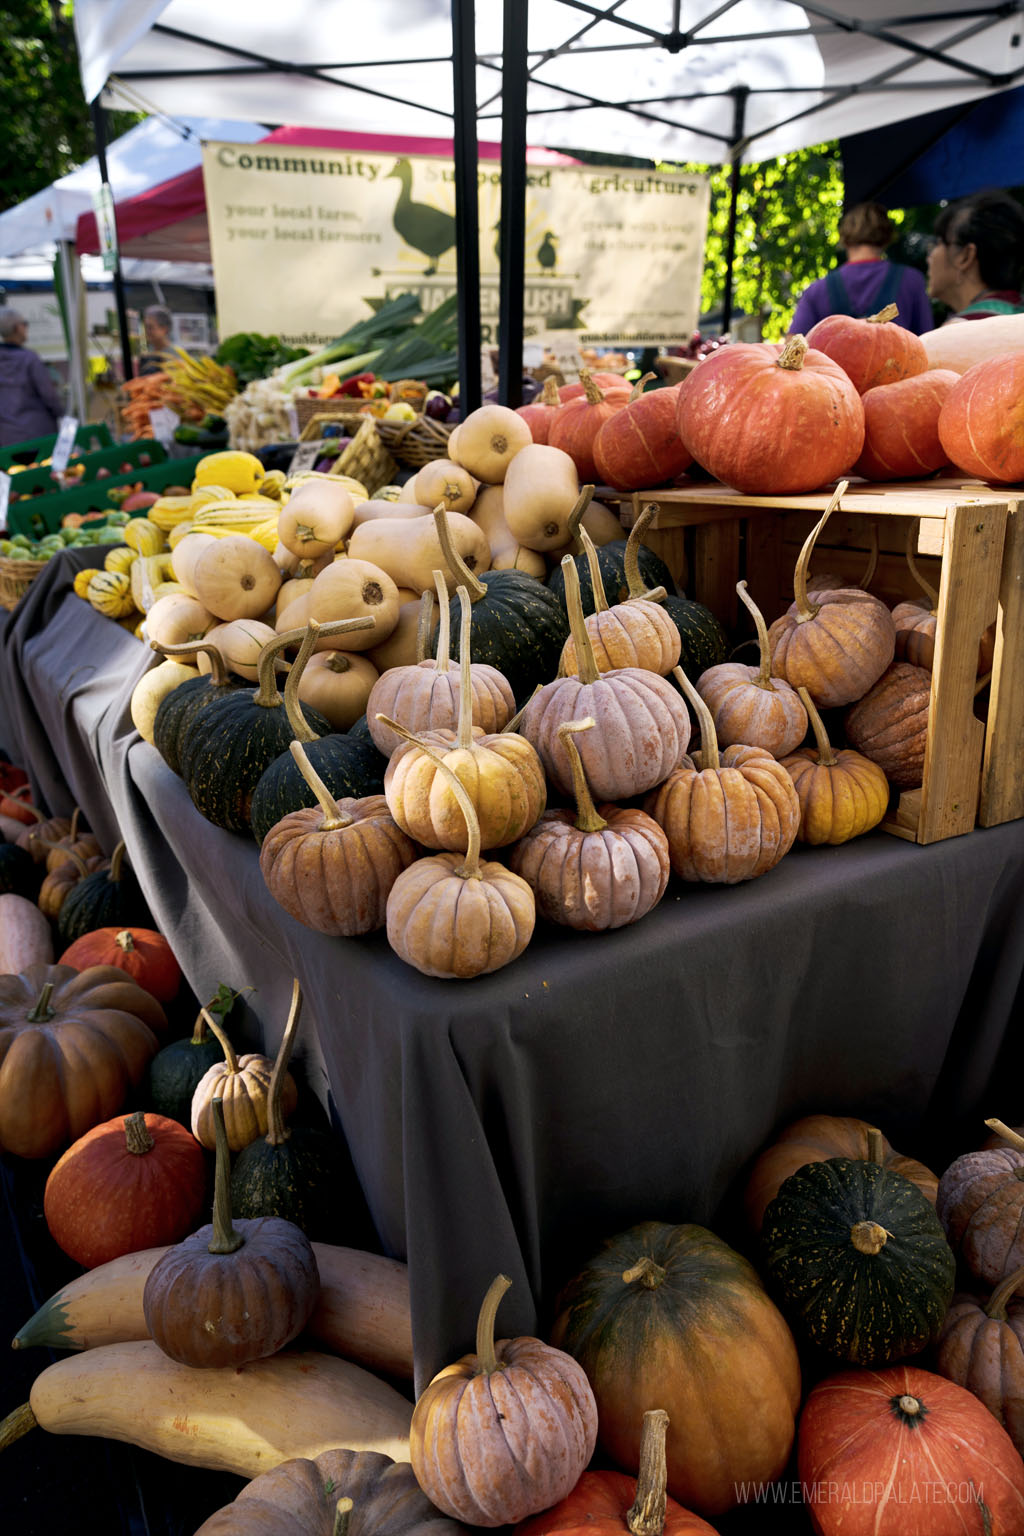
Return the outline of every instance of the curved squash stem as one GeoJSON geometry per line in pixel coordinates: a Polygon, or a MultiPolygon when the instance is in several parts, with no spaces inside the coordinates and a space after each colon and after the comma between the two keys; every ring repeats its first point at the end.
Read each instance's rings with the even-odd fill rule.
{"type": "Polygon", "coordinates": [[[450,574],[458,583],[466,586],[472,602],[476,602],[486,595],[487,587],[469,568],[456,549],[451,537],[445,505],[442,501],[434,510],[433,516],[443,557],[450,574]]]}
{"type": "Polygon", "coordinates": [[[639,567],[639,549],[645,534],[658,510],[657,503],[648,503],[636,517],[628,535],[623,558],[624,562],[624,572],[630,599],[649,597],[639,567]]]}
{"type": "Polygon", "coordinates": [[[299,980],[295,978],[287,1023],[275,1059],[268,1091],[268,1130],[265,1140],[272,1147],[281,1146],[291,1134],[285,1123],[281,1107],[283,1087],[296,1036],[303,998],[299,980]]]}
{"type": "Polygon", "coordinates": [[[850,483],[844,479],[838,484],[825,509],[820,520],[810,532],[800,552],[794,574],[794,596],[798,623],[807,622],[818,614],[821,605],[808,602],[807,581],[808,568],[815,544],[833,511],[838,508],[842,497],[848,489],[850,483]]]}
{"type": "Polygon", "coordinates": [[[365,616],[320,624],[314,619],[309,620],[304,630],[288,632],[301,639],[300,648],[286,678],[283,694],[285,713],[295,738],[305,744],[321,739],[309,725],[302,710],[298,690],[303,673],[319,639],[335,634],[375,627],[374,616],[365,616]]]}
{"type": "Polygon", "coordinates": [[[112,855],[110,869],[108,873],[108,880],[113,883],[119,882],[122,877],[122,868],[126,853],[126,844],[122,839],[116,846],[112,855]]]}
{"type": "Polygon", "coordinates": [[[803,335],[796,334],[788,338],[776,360],[776,365],[785,369],[795,371],[802,368],[805,355],[808,350],[807,342],[803,335]]]}
{"type": "Polygon", "coordinates": [[[992,1118],[985,1121],[985,1125],[1017,1151],[1024,1151],[1024,1139],[1000,1120],[992,1118]]]}
{"type": "Polygon", "coordinates": [[[884,1140],[881,1132],[877,1127],[869,1126],[867,1130],[867,1161],[880,1165],[884,1165],[884,1140]]]}
{"type": "Polygon", "coordinates": [[[461,611],[460,638],[460,672],[459,713],[456,746],[462,750],[470,750],[473,745],[473,704],[470,635],[472,619],[472,607],[468,592],[461,584],[457,590],[461,611]]]}
{"type": "Polygon", "coordinates": [[[231,679],[221,651],[214,644],[205,642],[192,642],[175,645],[166,645],[151,641],[150,647],[163,656],[172,658],[179,655],[197,656],[201,652],[209,657],[211,665],[210,686],[220,687],[228,685],[231,679]]]}
{"type": "Polygon", "coordinates": [[[509,1277],[499,1274],[490,1285],[482,1303],[477,1323],[475,1346],[479,1365],[477,1374],[490,1375],[501,1368],[496,1355],[494,1340],[496,1315],[500,1302],[512,1283],[509,1277]]]}
{"type": "Polygon", "coordinates": [[[891,303],[875,314],[865,317],[869,323],[886,323],[895,319],[899,315],[898,305],[891,303]]]}
{"type": "Polygon", "coordinates": [[[583,614],[579,578],[574,556],[566,554],[561,561],[565,586],[565,596],[570,628],[576,651],[577,675],[582,684],[590,685],[600,677],[583,614]]]}
{"type": "MultiPolygon", "coordinates": [[[[432,625],[434,594],[428,587],[421,595],[416,642],[416,660],[417,664],[427,659],[427,646],[430,636],[432,625]]],[[[434,575],[436,581],[438,575],[436,571],[434,575]]]]}
{"type": "Polygon", "coordinates": [[[55,1010],[50,1007],[50,1001],[54,987],[53,981],[44,983],[39,996],[32,1010],[27,1016],[27,1023],[44,1023],[53,1018],[55,1010]]]}
{"type": "Polygon", "coordinates": [[[301,742],[294,740],[289,745],[289,749],[302,777],[315,796],[323,812],[323,819],[317,831],[321,832],[332,832],[350,826],[354,819],[343,811],[322,780],[309,760],[301,742]]]}
{"type": "Polygon", "coordinates": [[[610,610],[605,590],[596,547],[582,524],[579,529],[579,537],[586,555],[592,588],[593,602],[593,611],[595,615],[610,610]]]}
{"type": "Polygon", "coordinates": [[[588,484],[582,486],[577,500],[567,519],[567,530],[573,543],[573,554],[579,554],[584,551],[579,534],[582,519],[593,497],[595,489],[594,485],[588,484]]]}
{"type": "Polygon", "coordinates": [[[480,863],[480,829],[478,816],[472,800],[459,778],[435,750],[423,740],[386,715],[378,712],[376,718],[405,740],[410,741],[433,762],[444,775],[464,817],[467,829],[467,853],[463,864],[455,868],[453,873],[461,878],[476,879],[482,878],[480,863]]]}
{"type": "Polygon", "coordinates": [[[879,554],[879,539],[877,522],[872,518],[869,527],[869,550],[867,566],[858,583],[861,589],[867,591],[876,572],[879,554]]]}
{"type": "Polygon", "coordinates": [[[68,857],[61,864],[71,861],[78,868],[79,878],[83,877],[89,872],[85,862],[77,852],[72,847],[67,847],[64,851],[68,857]]]}
{"type": "Polygon", "coordinates": [[[220,1045],[224,1055],[227,1070],[229,1074],[235,1074],[239,1070],[236,1052],[224,1031],[216,1022],[207,1009],[203,1008],[200,1013],[206,1025],[220,1045]]]}
{"type": "Polygon", "coordinates": [[[758,676],[752,680],[753,685],[767,691],[776,692],[771,676],[771,653],[767,627],[763,615],[749,594],[746,580],[743,579],[736,584],[736,592],[753,617],[758,640],[760,663],[758,676]]]}
{"type": "Polygon", "coordinates": [[[146,1125],[144,1112],[138,1110],[125,1118],[123,1122],[125,1134],[126,1150],[133,1155],[143,1155],[151,1151],[155,1143],[146,1125]]]}
{"type": "MultiPolygon", "coordinates": [[[[835,767],[838,761],[830,742],[823,722],[806,688],[802,685],[796,690],[805,708],[815,736],[817,748],[818,766],[835,767]]],[[[871,1160],[879,1161],[881,1159],[873,1158],[871,1160]]]]}
{"type": "Polygon", "coordinates": [[[447,673],[450,669],[450,599],[445,578],[442,572],[435,570],[433,574],[439,608],[439,622],[436,652],[436,672],[447,673]]]}
{"type": "Polygon", "coordinates": [[[987,1317],[1003,1322],[1007,1321],[1007,1304],[1024,1281],[1024,1266],[1013,1271],[1001,1281],[998,1287],[993,1291],[984,1309],[987,1317]]]}
{"type": "Polygon", "coordinates": [[[231,1219],[230,1184],[230,1153],[224,1124],[222,1099],[218,1095],[212,1102],[216,1146],[215,1155],[215,1181],[213,1207],[212,1236],[207,1250],[212,1254],[225,1255],[235,1252],[244,1245],[245,1239],[232,1225],[231,1219]]]}
{"type": "Polygon", "coordinates": [[[75,806],[72,815],[68,837],[70,844],[76,840],[81,811],[79,806],[75,806]]]}
{"type": "Polygon", "coordinates": [[[204,1010],[200,1010],[195,1021],[190,1043],[194,1045],[200,1045],[205,1043],[207,1035],[206,1016],[204,1010]]]}
{"type": "Polygon", "coordinates": [[[641,397],[645,388],[646,384],[658,377],[654,372],[649,371],[636,381],[633,387],[628,403],[630,404],[641,397]]]}
{"type": "Polygon", "coordinates": [[[347,1536],[351,1515],[354,1508],[354,1501],[346,1495],[338,1500],[335,1509],[334,1521],[332,1531],[332,1536],[347,1536]]]}
{"type": "Polygon", "coordinates": [[[643,1417],[635,1500],[626,1515],[626,1523],[633,1536],[660,1536],[664,1529],[667,1506],[667,1465],[665,1443],[669,1417],[663,1409],[653,1409],[644,1413],[643,1417]]]}
{"type": "Polygon", "coordinates": [[[701,736],[701,770],[717,771],[721,765],[716,731],[713,718],[708,707],[679,665],[672,668],[672,673],[682,689],[685,696],[697,715],[701,736]]]}
{"type": "Polygon", "coordinates": [[[11,1411],[0,1423],[0,1450],[5,1449],[37,1426],[39,1422],[29,1404],[26,1403],[11,1411]]]}
{"type": "Polygon", "coordinates": [[[509,720],[502,728],[499,734],[511,734],[517,732],[523,717],[529,704],[538,692],[543,688],[543,684],[537,683],[534,688],[529,698],[524,704],[509,720]]]}
{"type": "Polygon", "coordinates": [[[915,560],[917,535],[920,527],[920,517],[908,521],[907,528],[905,551],[906,559],[913,578],[928,599],[930,610],[933,614],[937,612],[938,604],[938,596],[935,590],[924,577],[915,560]]]}
{"type": "Polygon", "coordinates": [[[581,720],[566,722],[558,727],[557,734],[568,757],[577,809],[576,829],[586,833],[602,831],[609,824],[596,810],[586,779],[578,749],[571,737],[575,733],[591,729],[596,724],[592,716],[581,720]]]}

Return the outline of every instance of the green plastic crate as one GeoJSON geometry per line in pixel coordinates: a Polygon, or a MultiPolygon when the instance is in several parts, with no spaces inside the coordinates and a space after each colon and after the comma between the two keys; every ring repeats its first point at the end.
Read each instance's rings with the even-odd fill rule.
{"type": "Polygon", "coordinates": [[[59,529],[66,514],[114,510],[105,494],[112,487],[140,482],[145,490],[161,492],[171,485],[191,486],[196,466],[204,454],[189,457],[169,460],[157,465],[78,486],[71,490],[35,497],[23,502],[13,502],[8,506],[7,522],[10,533],[22,533],[32,538],[40,538],[59,529]]]}
{"type": "MultiPolygon", "coordinates": [[[[0,470],[6,470],[13,464],[30,464],[41,458],[49,457],[56,442],[56,434],[31,439],[0,448],[0,470]]],[[[109,427],[104,423],[83,423],[78,425],[74,447],[85,453],[114,446],[109,427]]]]}
{"type": "MultiPolygon", "coordinates": [[[[166,462],[167,452],[163,445],[154,440],[143,439],[123,444],[110,446],[81,456],[70,462],[84,467],[84,475],[68,489],[78,489],[81,485],[94,482],[100,469],[109,471],[102,479],[113,478],[114,467],[127,463],[133,471],[137,467],[149,467],[166,462]],[[139,461],[148,457],[149,465],[141,466],[139,461]]],[[[15,474],[12,478],[11,491],[32,493],[38,489],[45,495],[61,493],[53,479],[49,467],[43,466],[15,474]]]]}

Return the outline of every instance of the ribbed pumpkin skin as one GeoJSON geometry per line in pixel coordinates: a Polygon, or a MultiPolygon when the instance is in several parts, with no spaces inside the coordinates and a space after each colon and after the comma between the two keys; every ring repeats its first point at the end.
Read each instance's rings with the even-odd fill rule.
{"type": "Polygon", "coordinates": [[[455,1536],[465,1528],[440,1513],[420,1490],[410,1463],[396,1463],[382,1453],[327,1450],[314,1460],[298,1458],[283,1462],[249,1482],[233,1503],[215,1512],[201,1526],[195,1536],[333,1536],[338,1498],[346,1496],[354,1501],[348,1525],[348,1536],[455,1536]]]}
{"type": "MultiPolygon", "coordinates": [[[[587,615],[584,621],[591,643],[597,667],[600,672],[626,667],[641,668],[665,677],[680,660],[681,636],[670,616],[656,603],[641,599],[613,605],[603,612],[587,615]]],[[[578,672],[575,644],[571,634],[562,652],[562,671],[572,675],[578,672]]]]}
{"type": "Polygon", "coordinates": [[[876,387],[890,385],[928,370],[928,356],[923,344],[916,334],[890,321],[876,321],[839,315],[829,315],[812,327],[806,336],[807,344],[828,356],[844,371],[861,395],[876,387]]]}
{"type": "Polygon", "coordinates": [[[994,1286],[1024,1261],[1024,1154],[1005,1144],[1001,1148],[963,1154],[948,1167],[940,1178],[937,1199],[937,1211],[951,1246],[975,1276],[994,1286]]]}
{"type": "Polygon", "coordinates": [[[670,595],[662,603],[680,634],[681,642],[680,665],[689,680],[695,684],[704,671],[725,661],[728,650],[727,638],[721,625],[709,608],[696,602],[670,595]]]}
{"type": "Polygon", "coordinates": [[[837,1158],[806,1165],[787,1179],[765,1212],[762,1239],[765,1270],[781,1297],[783,1309],[812,1344],[835,1358],[859,1365],[883,1364],[917,1352],[936,1339],[953,1292],[956,1262],[931,1202],[908,1180],[873,1162],[837,1158]],[[866,1254],[855,1247],[850,1233],[858,1223],[875,1223],[889,1235],[877,1253],[866,1254]]]}
{"type": "MultiPolygon", "coordinates": [[[[760,1231],[767,1206],[790,1175],[807,1164],[837,1157],[866,1160],[869,1155],[868,1122],[856,1118],[821,1114],[803,1117],[786,1127],[757,1159],[749,1176],[744,1198],[746,1214],[752,1230],[760,1231]]],[[[883,1165],[913,1182],[934,1206],[938,1187],[938,1177],[922,1164],[895,1151],[883,1135],[881,1143],[883,1165]]]]}
{"type": "Polygon", "coordinates": [[[155,930],[139,928],[119,928],[115,926],[93,930],[75,941],[60,957],[60,963],[81,970],[93,965],[112,965],[122,970],[141,987],[163,1003],[171,1002],[177,994],[181,981],[181,970],[167,940],[155,930]]]}
{"type": "Polygon", "coordinates": [[[148,1151],[131,1151],[126,1118],[117,1117],[93,1128],[66,1150],[49,1174],[44,1195],[44,1212],[51,1235],[64,1252],[87,1270],[141,1249],[178,1242],[199,1223],[206,1205],[206,1163],[200,1144],[178,1123],[154,1114],[145,1114],[145,1138],[153,1142],[148,1151]]]}
{"type": "MultiPolygon", "coordinates": [[[[493,735],[475,734],[471,749],[459,748],[453,731],[435,731],[424,739],[463,784],[477,812],[481,848],[485,851],[513,843],[536,824],[546,804],[546,786],[542,761],[527,739],[515,732],[493,735]]],[[[427,848],[467,853],[469,845],[465,818],[446,777],[434,761],[412,743],[404,744],[392,757],[385,775],[385,797],[393,818],[407,835],[427,848]]]]}
{"type": "MultiPolygon", "coordinates": [[[[225,1062],[218,1062],[207,1070],[194,1091],[191,1114],[191,1130],[196,1139],[210,1151],[215,1148],[213,1098],[222,1097],[224,1122],[230,1151],[237,1152],[268,1130],[268,1095],[273,1063],[269,1058],[255,1052],[237,1057],[237,1071],[231,1072],[225,1062]]],[[[282,1113],[287,1117],[295,1108],[298,1097],[296,1085],[290,1073],[286,1073],[282,1089],[282,1113]]]]}
{"type": "Polygon", "coordinates": [[[481,878],[463,878],[454,872],[464,864],[463,854],[447,852],[416,860],[397,879],[388,898],[386,924],[388,942],[400,958],[426,975],[447,979],[466,979],[496,971],[520,956],[532,935],[535,923],[535,902],[530,888],[498,861],[480,861],[481,878]]]}
{"type": "Polygon", "coordinates": [[[961,377],[951,370],[929,370],[897,382],[873,387],[864,394],[862,399],[865,415],[865,447],[853,470],[857,474],[874,481],[889,481],[930,475],[947,463],[947,456],[939,439],[938,422],[942,404],[961,377]]]}
{"type": "Polygon", "coordinates": [[[158,706],[153,727],[154,739],[153,743],[169,768],[177,774],[181,774],[180,751],[185,734],[194,717],[206,709],[208,705],[228,691],[242,691],[237,678],[223,685],[214,685],[209,676],[188,679],[164,697],[158,706]]]}
{"type": "MultiPolygon", "coordinates": [[[[444,672],[438,672],[436,661],[427,659],[413,666],[392,668],[383,673],[374,686],[367,701],[366,718],[370,735],[381,754],[389,757],[403,739],[375,716],[383,713],[416,735],[440,729],[457,729],[459,713],[460,672],[457,665],[444,672]]],[[[494,666],[471,662],[472,724],[487,733],[500,732],[515,712],[515,698],[508,680],[494,666]]]]}
{"type": "Polygon", "coordinates": [[[644,808],[667,834],[672,870],[683,880],[730,884],[758,877],[773,868],[793,846],[800,821],[800,803],[786,770],[762,749],[737,745],[726,748],[720,755],[720,769],[701,770],[689,756],[647,797],[644,808]]]}
{"type": "MultiPolygon", "coordinates": [[[[524,702],[537,684],[545,682],[555,675],[562,647],[570,629],[563,604],[549,588],[532,576],[510,570],[473,573],[487,588],[486,595],[472,604],[471,661],[492,666],[505,677],[519,705],[524,702]]],[[[461,610],[457,597],[450,605],[451,642],[450,655],[453,662],[459,661],[461,610]]],[[[438,635],[436,628],[429,644],[436,656],[438,635]]]]}
{"type": "Polygon", "coordinates": [[[677,413],[680,436],[695,460],[718,479],[742,492],[778,495],[810,491],[848,471],[863,449],[864,413],[857,390],[840,367],[819,351],[807,350],[798,369],[778,366],[784,346],[773,343],[737,344],[723,347],[700,363],[680,388],[677,413]]]}
{"type": "MultiPolygon", "coordinates": [[[[593,1536],[620,1536],[629,1531],[627,1516],[636,1498],[637,1481],[624,1473],[603,1470],[584,1472],[572,1492],[551,1509],[517,1526],[514,1536],[544,1536],[556,1532],[593,1536]]],[[[674,1500],[667,1498],[663,1536],[715,1536],[714,1529],[698,1516],[684,1509],[674,1500]]]]}
{"type": "Polygon", "coordinates": [[[235,1367],[276,1353],[300,1333],[315,1307],[320,1285],[315,1255],[306,1236],[290,1222],[270,1217],[232,1223],[245,1242],[234,1253],[223,1255],[208,1252],[215,1228],[209,1223],[165,1253],[150,1272],[143,1291],[143,1310],[151,1337],[169,1358],[197,1368],[235,1367]]]}
{"type": "Polygon", "coordinates": [[[158,1048],[157,1033],[166,1028],[166,1018],[159,1003],[114,968],[94,968],[81,973],[59,966],[31,966],[18,975],[0,976],[0,1147],[22,1158],[49,1157],[119,1110],[130,1088],[141,1080],[145,1067],[158,1048]],[[46,982],[52,982],[51,1017],[45,1024],[28,1022],[46,982]]]}
{"type": "Polygon", "coordinates": [[[593,457],[597,472],[605,483],[621,490],[634,490],[667,484],[689,467],[693,460],[679,436],[677,421],[678,385],[653,390],[628,403],[601,425],[593,444],[593,457]]]}
{"type": "MultiPolygon", "coordinates": [[[[288,751],[293,734],[282,703],[266,707],[254,704],[254,691],[242,690],[221,697],[192,719],[182,738],[180,748],[181,774],[195,806],[206,819],[227,830],[242,832],[250,830],[252,797],[261,776],[281,753],[288,751]]],[[[300,703],[301,713],[312,731],[321,737],[330,735],[332,729],[327,719],[300,703]]]]}
{"type": "Polygon", "coordinates": [[[807,715],[798,694],[781,678],[769,679],[770,687],[759,687],[760,667],[745,664],[726,662],[706,670],[697,680],[697,690],[711,712],[720,747],[738,744],[760,748],[779,759],[794,751],[805,738],[808,727],[807,715]]]}
{"type": "Polygon", "coordinates": [[[599,478],[595,458],[595,440],[603,426],[628,404],[632,390],[628,384],[623,388],[614,387],[601,391],[603,398],[592,403],[584,394],[563,403],[548,425],[548,444],[569,454],[575,465],[581,483],[592,483],[599,478]]]}
{"type": "Polygon", "coordinates": [[[669,1414],[666,1444],[669,1493],[686,1507],[712,1517],[737,1503],[737,1483],[776,1478],[786,1465],[793,1441],[800,1398],[800,1370],[793,1337],[751,1265],[712,1233],[699,1226],[644,1222],[611,1238],[562,1293],[551,1341],[572,1354],[585,1369],[598,1405],[600,1447],[623,1468],[637,1471],[643,1413],[658,1406],[669,1414]],[[645,1259],[664,1270],[662,1283],[649,1287],[641,1276],[627,1282],[624,1277],[645,1259]]]}
{"type": "Polygon", "coordinates": [[[615,802],[642,793],[665,780],[683,759],[690,737],[690,720],[684,700],[665,679],[640,669],[624,667],[601,675],[593,684],[584,684],[576,676],[560,679],[546,685],[526,705],[520,726],[521,733],[536,748],[551,782],[562,794],[571,795],[573,782],[567,753],[557,734],[562,723],[592,716],[596,727],[580,734],[576,742],[588,785],[596,800],[615,802]]]}
{"type": "Polygon", "coordinates": [[[820,1498],[808,1506],[817,1536],[1015,1536],[1024,1529],[1024,1468],[1006,1432],[969,1392],[931,1372],[909,1364],[878,1371],[848,1371],[826,1378],[811,1391],[801,1417],[798,1446],[798,1472],[802,1487],[823,1490],[820,1498]],[[921,1405],[912,1417],[899,1407],[906,1397],[921,1405]],[[859,1497],[843,1496],[843,1490],[857,1490],[859,1497]],[[982,1496],[989,1524],[976,1499],[982,1496]],[[883,1503],[874,1490],[887,1494],[883,1503]]]}
{"type": "Polygon", "coordinates": [[[416,847],[393,820],[383,795],[337,801],[343,815],[352,818],[349,825],[324,833],[324,812],[319,806],[290,813],[269,830],[261,846],[260,867],[271,895],[295,920],[320,933],[352,937],[384,927],[387,898],[396,877],[417,857],[416,847]]]}
{"type": "Polygon", "coordinates": [[[926,748],[931,686],[931,674],[921,668],[898,662],[890,666],[875,685],[845,713],[844,726],[849,745],[880,766],[889,782],[901,789],[916,788],[922,784],[926,748]]]}
{"type": "Polygon", "coordinates": [[[419,1484],[430,1500],[448,1515],[473,1525],[494,1527],[516,1522],[551,1506],[570,1492],[593,1454],[597,1435],[597,1411],[585,1373],[575,1360],[535,1337],[495,1341],[498,1369],[489,1375],[479,1374],[479,1358],[471,1353],[437,1374],[416,1402],[410,1432],[410,1459],[419,1484]]]}
{"type": "MultiPolygon", "coordinates": [[[[335,733],[304,744],[304,751],[310,763],[335,799],[359,799],[382,794],[386,759],[368,738],[360,738],[350,733],[335,733]]],[[[315,798],[302,776],[290,750],[285,750],[263,772],[254,790],[250,810],[253,836],[261,844],[272,827],[291,813],[314,806],[315,798]]]]}
{"type": "Polygon", "coordinates": [[[895,626],[890,611],[878,598],[857,588],[840,588],[816,592],[813,601],[819,612],[801,624],[796,615],[795,604],[771,624],[769,632],[773,674],[785,679],[795,690],[804,685],[816,706],[833,709],[862,698],[892,663],[895,647],[895,626]]]}
{"type": "Polygon", "coordinates": [[[1024,479],[1024,350],[978,362],[963,374],[943,404],[938,425],[940,441],[951,462],[966,473],[1001,484],[1014,484],[1024,479]]]}
{"type": "MultiPolygon", "coordinates": [[[[630,596],[624,561],[627,540],[613,540],[597,548],[597,556],[606,597],[609,604],[625,602],[630,596]]],[[[675,594],[676,586],[671,573],[663,561],[647,546],[641,543],[638,550],[639,571],[647,590],[663,585],[669,594],[675,594]]],[[[582,610],[585,616],[594,612],[593,590],[587,554],[574,556],[580,584],[582,610]]],[[[565,617],[565,582],[561,564],[554,566],[548,579],[548,589],[556,595],[565,617]]],[[[554,673],[553,667],[550,674],[540,681],[547,681],[554,673]]],[[[564,634],[568,635],[568,620],[564,634]]]]}
{"type": "Polygon", "coordinates": [[[782,758],[782,764],[790,774],[800,800],[801,814],[798,839],[811,845],[839,845],[868,832],[882,820],[888,807],[889,786],[883,770],[876,764],[856,751],[844,749],[834,751],[835,763],[820,763],[818,750],[807,748],[782,758]]]}
{"type": "Polygon", "coordinates": [[[966,1389],[979,1399],[1010,1436],[1019,1452],[1024,1453],[1024,1303],[1017,1296],[1006,1301],[1004,1315],[988,1315],[988,1298],[960,1293],[954,1296],[946,1316],[936,1350],[936,1367],[940,1375],[966,1389]]]}
{"type": "MultiPolygon", "coordinates": [[[[917,602],[907,601],[896,605],[892,611],[896,630],[895,659],[929,671],[932,670],[937,633],[937,614],[917,602]]],[[[994,657],[996,626],[994,622],[984,632],[979,643],[977,672],[979,676],[991,669],[994,657]]]]}
{"type": "Polygon", "coordinates": [[[534,891],[538,914],[552,922],[585,931],[604,931],[627,925],[645,916],[663,897],[670,873],[668,842],[662,829],[644,812],[605,804],[597,808],[607,827],[590,833],[577,829],[575,812],[561,808],[545,812],[532,830],[509,850],[509,867],[527,881],[534,891]]]}
{"type": "Polygon", "coordinates": [[[297,1225],[312,1242],[331,1243],[343,1239],[345,1222],[344,1202],[340,1193],[344,1186],[345,1166],[338,1137],[332,1132],[306,1126],[291,1125],[286,1140],[275,1146],[262,1136],[238,1152],[231,1169],[231,1213],[233,1218],[278,1217],[297,1225]]]}

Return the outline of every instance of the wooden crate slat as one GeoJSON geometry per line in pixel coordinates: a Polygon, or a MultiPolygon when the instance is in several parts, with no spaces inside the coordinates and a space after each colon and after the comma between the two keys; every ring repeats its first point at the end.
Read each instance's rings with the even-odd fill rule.
{"type": "Polygon", "coordinates": [[[1013,501],[1009,506],[999,598],[999,608],[985,748],[982,767],[979,824],[988,827],[1024,816],[1024,503],[1013,501]]]}

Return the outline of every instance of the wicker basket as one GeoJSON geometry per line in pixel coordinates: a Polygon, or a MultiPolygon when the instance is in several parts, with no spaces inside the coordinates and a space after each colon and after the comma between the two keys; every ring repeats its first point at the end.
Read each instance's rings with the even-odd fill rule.
{"type": "Polygon", "coordinates": [[[351,441],[337,457],[331,470],[331,474],[349,476],[364,484],[371,498],[382,486],[392,483],[398,466],[382,439],[379,429],[380,423],[368,416],[353,417],[354,434],[351,441]]]}
{"type": "Polygon", "coordinates": [[[293,402],[297,421],[299,440],[307,440],[306,431],[314,416],[325,416],[334,419],[351,417],[355,421],[362,420],[356,414],[354,407],[360,402],[349,396],[336,396],[321,399],[309,397],[300,397],[293,402]]]}
{"type": "Polygon", "coordinates": [[[379,420],[375,422],[380,437],[393,456],[403,467],[417,469],[433,461],[447,456],[447,446],[454,424],[441,422],[419,414],[415,420],[406,422],[379,420]]]}
{"type": "Polygon", "coordinates": [[[14,609],[22,597],[26,594],[35,578],[46,567],[47,561],[23,560],[0,556],[0,606],[9,611],[14,609]]]}

